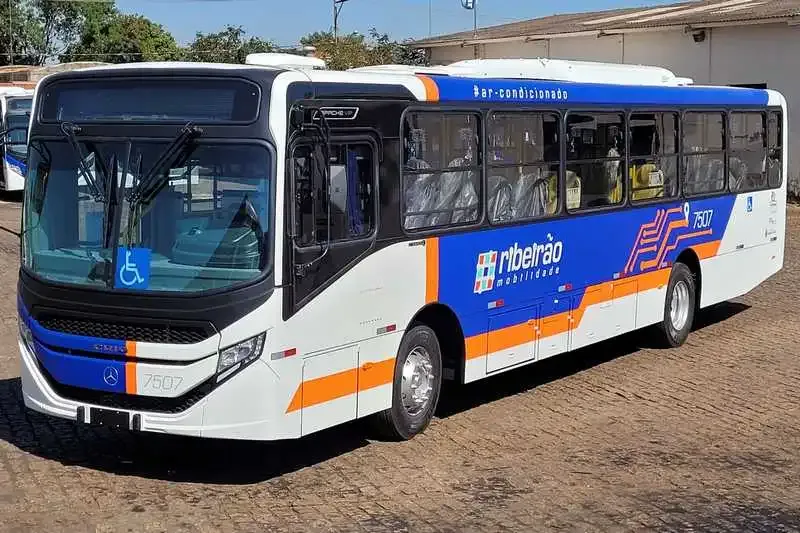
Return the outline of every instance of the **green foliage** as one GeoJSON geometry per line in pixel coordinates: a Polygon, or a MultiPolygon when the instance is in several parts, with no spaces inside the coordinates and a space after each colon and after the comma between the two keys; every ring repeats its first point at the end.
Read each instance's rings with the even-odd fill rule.
{"type": "Polygon", "coordinates": [[[276,46],[271,42],[255,37],[246,38],[246,33],[241,26],[229,26],[222,31],[215,33],[205,34],[197,32],[195,40],[186,48],[184,58],[189,61],[243,64],[247,55],[253,53],[272,52],[276,46]]]}
{"type": "MultiPolygon", "coordinates": [[[[11,63],[9,55],[10,39],[13,43],[14,64],[41,65],[78,41],[88,27],[116,13],[113,1],[105,2],[68,2],[57,0],[12,0],[11,5],[11,35],[7,24],[0,24],[0,46],[4,52],[0,59],[0,64],[6,65],[11,63]]],[[[0,5],[0,21],[9,22],[9,6],[7,1],[0,5]]]]}
{"type": "MultiPolygon", "coordinates": [[[[197,33],[195,39],[186,48],[180,48],[171,34],[161,26],[140,15],[121,14],[116,8],[114,1],[14,0],[0,0],[0,66],[10,64],[11,45],[13,44],[13,64],[41,65],[57,59],[63,62],[76,61],[101,61],[115,63],[176,60],[243,64],[248,53],[273,52],[278,48],[273,42],[249,35],[239,26],[228,26],[216,33],[197,33]]],[[[373,27],[367,36],[356,33],[341,36],[335,41],[331,32],[316,32],[303,37],[302,44],[316,46],[318,57],[325,60],[329,68],[338,70],[368,65],[392,63],[422,65],[427,61],[424,51],[413,49],[408,44],[391,40],[387,34],[380,34],[373,27]]]]}
{"type": "Polygon", "coordinates": [[[62,62],[99,59],[111,63],[126,63],[148,61],[165,61],[176,60],[181,57],[181,51],[172,35],[161,26],[142,16],[116,14],[93,22],[85,28],[78,42],[68,47],[60,58],[62,62]]]}
{"type": "Polygon", "coordinates": [[[326,61],[329,69],[342,70],[364,66],[393,63],[397,64],[420,65],[426,64],[427,59],[424,51],[411,48],[408,44],[392,41],[387,34],[379,34],[376,29],[372,28],[369,35],[369,39],[358,33],[340,36],[335,41],[331,32],[316,32],[301,38],[301,44],[314,46],[316,50],[316,56],[326,61]]]}

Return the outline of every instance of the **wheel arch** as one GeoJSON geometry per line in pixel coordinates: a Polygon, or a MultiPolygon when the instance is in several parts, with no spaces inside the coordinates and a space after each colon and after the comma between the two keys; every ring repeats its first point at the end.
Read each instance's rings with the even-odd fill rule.
{"type": "Polygon", "coordinates": [[[418,324],[423,324],[431,328],[436,334],[440,347],[442,358],[443,380],[463,382],[465,353],[465,338],[460,321],[454,311],[447,305],[435,302],[426,305],[417,312],[409,323],[408,329],[418,324]]]}
{"type": "Polygon", "coordinates": [[[698,256],[694,249],[690,248],[685,248],[679,255],[675,262],[676,263],[681,263],[687,266],[693,275],[695,286],[695,310],[699,310],[702,292],[702,271],[700,261],[698,256]]]}

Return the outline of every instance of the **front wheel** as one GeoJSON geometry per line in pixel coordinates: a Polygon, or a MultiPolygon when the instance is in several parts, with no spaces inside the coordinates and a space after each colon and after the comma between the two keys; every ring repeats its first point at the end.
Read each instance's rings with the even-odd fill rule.
{"type": "Polygon", "coordinates": [[[665,343],[668,347],[678,347],[685,343],[693,325],[696,302],[696,290],[694,276],[688,267],[682,263],[676,263],[673,267],[667,289],[663,322],[660,327],[665,343]]]}
{"type": "Polygon", "coordinates": [[[436,335],[432,329],[423,325],[417,325],[407,331],[401,342],[396,361],[393,384],[392,407],[378,414],[375,419],[379,430],[386,437],[397,440],[407,440],[420,433],[429,425],[437,405],[441,388],[442,367],[440,346],[436,335]]]}

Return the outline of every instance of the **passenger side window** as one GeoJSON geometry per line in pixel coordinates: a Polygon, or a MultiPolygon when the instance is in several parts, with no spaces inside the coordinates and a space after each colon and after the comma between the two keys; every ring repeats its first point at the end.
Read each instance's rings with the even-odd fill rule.
{"type": "Polygon", "coordinates": [[[767,133],[767,142],[768,148],[767,163],[768,186],[774,188],[779,188],[782,184],[782,162],[783,158],[782,149],[782,112],[771,112],[768,114],[767,133]]]}
{"type": "Polygon", "coordinates": [[[478,114],[436,112],[409,112],[404,119],[403,130],[404,155],[402,176],[403,188],[403,213],[405,229],[419,229],[471,223],[478,220],[479,215],[481,188],[481,165],[479,143],[479,118],[478,114]]]}
{"type": "Polygon", "coordinates": [[[350,240],[368,236],[375,227],[375,161],[373,147],[368,143],[332,143],[329,160],[329,188],[322,172],[317,168],[320,154],[315,154],[311,145],[301,145],[295,148],[293,160],[293,172],[296,188],[295,203],[298,240],[298,246],[311,246],[327,242],[329,226],[331,242],[350,240]]]}
{"type": "Polygon", "coordinates": [[[630,136],[629,179],[632,201],[643,201],[662,198],[672,198],[678,195],[678,157],[677,153],[679,117],[677,113],[635,113],[630,116],[629,127],[630,136]]]}
{"type": "Polygon", "coordinates": [[[559,117],[555,114],[511,113],[492,113],[487,125],[488,148],[487,161],[489,168],[487,210],[492,223],[537,218],[554,215],[558,210],[560,157],[559,117]]]}
{"type": "Polygon", "coordinates": [[[767,188],[767,175],[766,168],[767,160],[766,113],[746,113],[732,112],[730,116],[730,129],[729,176],[731,191],[749,191],[767,188]]]}
{"type": "Polygon", "coordinates": [[[573,210],[621,204],[624,198],[624,184],[622,178],[625,160],[624,116],[618,113],[568,114],[567,119],[567,165],[566,172],[567,210],[573,210]]]}
{"type": "Polygon", "coordinates": [[[684,155],[683,180],[684,193],[688,196],[705,194],[723,191],[726,185],[725,172],[725,156],[724,113],[709,113],[689,112],[684,115],[683,126],[683,151],[684,155]]]}

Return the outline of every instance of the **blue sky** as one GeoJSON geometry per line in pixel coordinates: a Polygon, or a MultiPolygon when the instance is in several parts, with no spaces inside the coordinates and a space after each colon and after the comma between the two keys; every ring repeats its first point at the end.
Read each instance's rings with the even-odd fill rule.
{"type": "MultiPolygon", "coordinates": [[[[212,32],[223,28],[226,24],[240,25],[250,34],[275,41],[280,45],[287,46],[296,44],[301,36],[312,31],[329,29],[332,25],[332,0],[117,0],[118,7],[124,12],[141,14],[166,27],[180,43],[184,44],[192,40],[197,31],[212,32]]],[[[342,11],[340,25],[344,32],[358,31],[366,34],[372,26],[398,40],[428,36],[428,0],[349,0],[342,11]]],[[[478,0],[478,26],[498,24],[553,14],[651,5],[669,3],[664,0],[561,0],[556,2],[537,0],[478,0]]],[[[472,12],[462,9],[460,0],[432,0],[432,27],[434,35],[472,29],[472,12]]]]}

